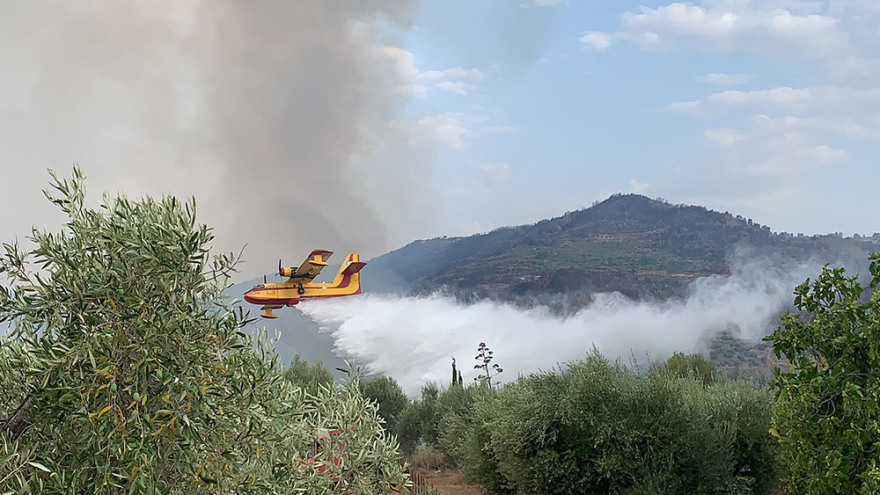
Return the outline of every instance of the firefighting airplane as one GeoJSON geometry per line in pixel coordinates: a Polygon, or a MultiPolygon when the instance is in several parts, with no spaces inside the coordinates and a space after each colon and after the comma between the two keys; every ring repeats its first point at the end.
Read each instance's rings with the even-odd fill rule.
{"type": "Polygon", "coordinates": [[[360,277],[359,273],[366,263],[360,261],[357,253],[349,253],[332,283],[313,283],[314,279],[328,263],[327,261],[333,253],[325,250],[314,250],[304,262],[294,271],[293,267],[283,267],[279,259],[279,275],[289,279],[281,283],[266,283],[258,285],[244,294],[244,298],[247,302],[262,306],[262,318],[278,318],[271,310],[295,305],[305,299],[346,296],[361,293],[360,277]]]}

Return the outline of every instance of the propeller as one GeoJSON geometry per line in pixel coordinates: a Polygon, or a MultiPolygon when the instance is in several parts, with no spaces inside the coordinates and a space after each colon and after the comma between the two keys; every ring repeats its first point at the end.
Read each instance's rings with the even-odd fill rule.
{"type": "Polygon", "coordinates": [[[280,259],[279,258],[278,269],[279,276],[282,276],[283,278],[282,269],[282,260],[280,259]]]}

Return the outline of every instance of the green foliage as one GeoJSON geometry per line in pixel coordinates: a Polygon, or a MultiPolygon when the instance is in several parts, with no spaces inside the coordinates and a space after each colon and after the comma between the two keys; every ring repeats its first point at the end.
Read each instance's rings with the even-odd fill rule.
{"type": "Polygon", "coordinates": [[[436,405],[440,392],[436,385],[431,382],[422,387],[420,399],[412,402],[399,414],[397,433],[401,448],[405,454],[410,455],[414,452],[417,446],[424,443],[431,445],[436,444],[438,435],[436,411],[436,405]]]}
{"type": "Polygon", "coordinates": [[[429,446],[420,446],[414,451],[410,457],[410,464],[412,468],[427,470],[436,470],[453,467],[449,463],[448,457],[443,454],[433,447],[429,446]]]}
{"type": "Polygon", "coordinates": [[[289,366],[284,371],[283,378],[293,384],[302,389],[309,395],[315,395],[321,388],[330,387],[334,384],[334,379],[332,373],[319,361],[313,365],[302,359],[299,355],[295,355],[289,366]]]}
{"type": "Polygon", "coordinates": [[[228,304],[221,295],[237,259],[231,255],[210,256],[208,246],[213,238],[210,229],[195,222],[195,202],[182,203],[174,198],[133,200],[106,197],[98,210],[85,207],[82,175],[76,168],[71,179],[54,179],[48,198],[69,217],[62,233],[33,230],[30,251],[7,243],[0,258],[0,270],[10,282],[0,287],[0,321],[12,322],[11,334],[0,347],[0,493],[331,493],[378,491],[403,478],[394,443],[384,436],[375,407],[358,395],[356,382],[345,388],[320,389],[314,401],[303,401],[304,393],[282,377],[281,367],[262,337],[253,340],[240,331],[248,320],[241,309],[228,304]],[[339,467],[331,459],[329,473],[322,473],[300,461],[320,427],[346,428],[347,455],[339,467]]]}
{"type": "Polygon", "coordinates": [[[397,434],[399,416],[410,402],[397,382],[393,378],[384,376],[379,376],[360,380],[360,391],[362,395],[370,400],[375,401],[378,407],[378,413],[385,421],[387,431],[397,434]]]}
{"type": "Polygon", "coordinates": [[[709,359],[719,372],[731,379],[738,379],[749,380],[761,387],[768,386],[774,377],[774,369],[778,366],[787,366],[786,362],[777,358],[774,353],[772,344],[765,342],[751,342],[745,341],[730,333],[721,331],[708,342],[709,350],[709,359]]]}
{"type": "Polygon", "coordinates": [[[693,377],[700,381],[705,385],[709,385],[716,382],[722,378],[712,363],[711,363],[703,356],[699,354],[687,354],[676,352],[664,363],[653,365],[651,369],[651,373],[667,373],[672,376],[682,378],[693,377]]]}
{"type": "Polygon", "coordinates": [[[437,399],[435,407],[435,420],[437,427],[437,438],[435,444],[437,448],[451,459],[458,459],[461,455],[462,444],[466,434],[479,420],[477,405],[493,395],[495,390],[485,384],[477,384],[466,387],[451,387],[441,392],[437,399]]]}
{"type": "Polygon", "coordinates": [[[643,376],[621,365],[612,365],[595,353],[585,361],[569,365],[565,373],[542,373],[518,380],[477,403],[473,427],[466,429],[457,460],[467,478],[480,483],[490,493],[771,493],[776,478],[774,440],[768,433],[771,394],[753,388],[750,384],[721,381],[708,385],[692,376],[680,377],[665,372],[643,376]]]}
{"type": "Polygon", "coordinates": [[[773,383],[778,399],[774,411],[772,432],[780,438],[782,459],[790,471],[789,482],[791,491],[797,493],[880,493],[880,378],[880,304],[880,254],[872,254],[870,268],[871,281],[867,292],[855,277],[846,277],[843,269],[826,267],[813,283],[808,280],[795,289],[795,303],[800,314],[787,313],[783,317],[783,325],[765,340],[772,341],[777,357],[786,356],[791,364],[789,371],[779,372],[773,383]]]}
{"type": "Polygon", "coordinates": [[[409,404],[400,414],[396,431],[399,435],[401,447],[407,455],[412,455],[418,447],[426,445],[435,447],[436,451],[444,455],[448,464],[455,464],[461,452],[461,444],[467,431],[473,426],[477,419],[476,405],[495,392],[486,385],[454,386],[441,390],[431,382],[423,387],[421,398],[409,404]]]}

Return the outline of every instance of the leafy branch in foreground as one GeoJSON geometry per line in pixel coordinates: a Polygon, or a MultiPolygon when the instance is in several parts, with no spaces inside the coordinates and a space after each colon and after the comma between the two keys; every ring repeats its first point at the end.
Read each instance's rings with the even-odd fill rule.
{"type": "Polygon", "coordinates": [[[880,302],[880,253],[870,255],[870,283],[867,291],[856,277],[846,277],[843,268],[826,268],[812,283],[809,279],[795,289],[795,304],[800,312],[783,315],[784,326],[765,339],[772,342],[777,357],[786,357],[792,366],[786,372],[777,371],[773,384],[778,399],[774,409],[772,434],[780,438],[782,460],[789,469],[789,486],[795,493],[880,493],[880,374],[880,302]]]}
{"type": "Polygon", "coordinates": [[[82,173],[76,167],[68,180],[54,175],[47,198],[68,216],[62,232],[52,233],[33,229],[30,250],[6,243],[0,256],[0,271],[9,281],[0,287],[0,321],[10,324],[10,334],[0,344],[0,491],[60,493],[333,493],[378,491],[404,479],[393,440],[385,436],[375,409],[361,398],[355,386],[326,388],[306,402],[303,391],[283,378],[280,364],[263,337],[253,338],[242,331],[250,320],[241,308],[227,301],[222,294],[238,260],[233,254],[213,256],[208,252],[213,235],[209,227],[197,223],[195,202],[166,197],[159,200],[106,196],[98,209],[86,208],[82,173]],[[321,427],[356,430],[347,440],[347,457],[333,465],[333,475],[317,471],[301,459],[321,427]]]}

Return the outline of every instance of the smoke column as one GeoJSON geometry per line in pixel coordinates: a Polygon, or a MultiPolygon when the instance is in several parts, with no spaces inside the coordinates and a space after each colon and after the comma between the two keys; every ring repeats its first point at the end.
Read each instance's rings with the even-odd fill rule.
{"type": "Polygon", "coordinates": [[[400,297],[376,295],[304,303],[299,306],[304,313],[319,323],[323,331],[332,332],[338,352],[352,357],[369,371],[385,374],[396,379],[408,395],[416,396],[425,382],[448,383],[451,357],[455,356],[466,381],[478,374],[465,363],[471,363],[479,342],[486,342],[494,351],[495,361],[505,370],[498,379],[511,382],[520,374],[552,369],[560,364],[585,357],[594,346],[606,357],[627,362],[634,357],[640,362],[663,360],[675,352],[700,352],[703,337],[726,329],[746,340],[757,341],[779,325],[776,316],[792,303],[794,286],[821,272],[821,263],[812,263],[783,266],[769,260],[738,260],[732,263],[730,277],[712,276],[696,280],[691,286],[687,298],[659,303],[634,302],[616,294],[599,294],[591,305],[569,318],[555,317],[542,308],[524,309],[493,302],[464,305],[444,296],[400,297]]]}
{"type": "Polygon", "coordinates": [[[52,211],[39,192],[48,183],[47,167],[65,175],[75,161],[85,170],[90,197],[96,202],[102,191],[123,191],[133,196],[171,194],[199,199],[200,220],[215,226],[217,250],[237,251],[247,244],[245,269],[251,272],[269,271],[279,256],[296,258],[316,247],[342,251],[355,248],[368,255],[385,252],[388,226],[403,220],[408,210],[400,181],[417,160],[382,165],[382,169],[369,169],[358,157],[368,156],[377,143],[364,129],[393,119],[404,99],[394,88],[400,83],[390,48],[384,44],[398,26],[407,27],[412,0],[300,0],[285,2],[258,0],[162,0],[148,1],[86,0],[75,2],[33,0],[5,3],[0,22],[0,168],[5,184],[17,184],[0,201],[0,207],[14,212],[22,204],[38,204],[25,215],[2,219],[0,229],[24,236],[33,224],[47,226],[52,211]],[[382,196],[387,211],[377,212],[371,197],[382,196]],[[372,179],[366,189],[365,180],[377,174],[394,177],[388,180],[372,179]]]}

